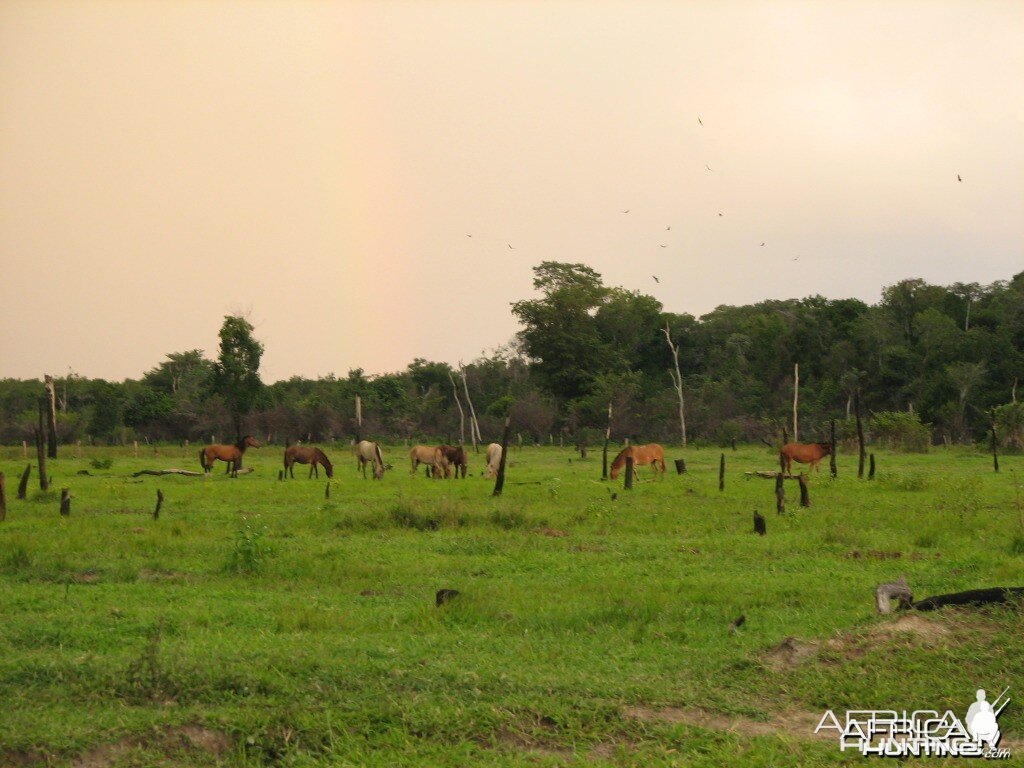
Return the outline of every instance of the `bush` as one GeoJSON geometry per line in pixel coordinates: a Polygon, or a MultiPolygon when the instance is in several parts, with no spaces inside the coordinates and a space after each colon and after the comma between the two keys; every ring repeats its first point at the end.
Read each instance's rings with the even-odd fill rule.
{"type": "Polygon", "coordinates": [[[870,431],[878,443],[893,450],[908,452],[928,452],[931,441],[931,425],[922,423],[917,413],[908,411],[885,411],[872,414],[870,421],[870,431]]]}
{"type": "Polygon", "coordinates": [[[262,568],[264,562],[269,555],[269,548],[263,540],[266,531],[266,527],[257,527],[248,520],[243,518],[242,528],[237,531],[234,545],[227,564],[228,572],[252,575],[258,573],[262,568]]]}
{"type": "Polygon", "coordinates": [[[113,463],[113,459],[109,458],[100,459],[96,458],[90,459],[90,465],[93,469],[102,470],[110,469],[113,463]]]}

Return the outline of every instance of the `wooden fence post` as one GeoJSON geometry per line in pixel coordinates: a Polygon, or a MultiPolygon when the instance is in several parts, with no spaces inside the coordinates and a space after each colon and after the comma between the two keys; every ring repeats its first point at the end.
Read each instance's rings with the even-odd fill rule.
{"type": "Polygon", "coordinates": [[[754,527],[754,532],[762,536],[766,535],[766,519],[755,509],[753,515],[754,527]]]}
{"type": "Polygon", "coordinates": [[[5,474],[0,471],[0,522],[4,521],[6,517],[6,495],[5,474]]]}
{"type": "Polygon", "coordinates": [[[876,469],[875,461],[875,457],[874,453],[871,453],[869,459],[869,472],[868,479],[873,481],[875,474],[875,467],[876,469]]]}
{"type": "Polygon", "coordinates": [[[60,512],[61,516],[69,516],[71,511],[71,498],[70,489],[64,487],[61,491],[60,512]]]}
{"type": "Polygon", "coordinates": [[[685,459],[675,459],[674,461],[677,472],[680,475],[686,472],[685,459]]]}
{"type": "Polygon", "coordinates": [[[41,430],[37,429],[35,433],[36,438],[37,458],[37,463],[39,474],[40,491],[47,491],[49,486],[46,468],[46,458],[43,440],[43,436],[41,430]]]}
{"type": "Polygon", "coordinates": [[[777,513],[782,515],[785,511],[785,501],[784,476],[782,472],[779,472],[776,477],[776,487],[775,491],[777,508],[777,513]]]}
{"type": "Polygon", "coordinates": [[[632,490],[633,486],[634,464],[634,460],[632,456],[628,454],[625,464],[625,470],[624,489],[628,490],[632,490]]]}
{"type": "Polygon", "coordinates": [[[27,486],[30,475],[31,468],[31,464],[28,464],[22,474],[18,486],[17,497],[20,501],[26,499],[27,493],[27,486]]]}
{"type": "Polygon", "coordinates": [[[719,477],[719,492],[724,491],[725,469],[725,455],[726,454],[722,453],[720,458],[719,477]]]}
{"type": "Polygon", "coordinates": [[[833,479],[837,478],[837,472],[836,453],[837,449],[836,444],[835,419],[831,419],[830,424],[830,445],[831,449],[830,458],[830,474],[833,479]]]}
{"type": "Polygon", "coordinates": [[[155,520],[159,518],[159,514],[164,500],[164,496],[161,490],[157,488],[157,500],[155,509],[153,515],[153,519],[155,520]]]}
{"type": "Polygon", "coordinates": [[[511,417],[507,414],[504,427],[501,446],[502,451],[495,484],[492,496],[501,496],[504,484],[507,453],[507,448],[509,437],[511,417]]]}
{"type": "Polygon", "coordinates": [[[995,411],[993,408],[990,412],[991,420],[991,451],[993,459],[993,467],[995,472],[999,473],[999,465],[997,447],[997,428],[995,411]]]}
{"type": "Polygon", "coordinates": [[[854,402],[856,426],[859,448],[858,471],[858,480],[863,478],[865,458],[864,433],[860,410],[860,389],[858,386],[854,392],[854,402]]]}
{"type": "Polygon", "coordinates": [[[800,491],[800,507],[810,507],[811,503],[809,497],[808,486],[806,476],[802,471],[798,476],[798,480],[800,491]]]}

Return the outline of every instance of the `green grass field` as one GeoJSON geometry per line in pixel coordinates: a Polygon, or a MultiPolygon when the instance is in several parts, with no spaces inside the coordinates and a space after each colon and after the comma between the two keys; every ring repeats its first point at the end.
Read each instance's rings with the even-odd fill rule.
{"type": "MultiPolygon", "coordinates": [[[[220,464],[212,478],[130,476],[137,468],[197,467],[196,450],[89,449],[77,460],[71,447],[49,465],[55,488],[41,495],[34,469],[27,502],[14,500],[22,449],[0,449],[0,468],[7,476],[8,513],[0,537],[0,765],[152,766],[539,765],[829,765],[865,761],[810,733],[825,708],[950,708],[962,715],[978,687],[1024,696],[1024,622],[1015,608],[948,609],[903,620],[874,614],[873,586],[905,574],[917,597],[977,587],[1024,584],[1024,533],[1015,498],[1014,476],[1024,474],[1024,457],[1003,457],[996,475],[986,454],[940,450],[913,456],[879,453],[876,480],[856,480],[856,457],[842,453],[835,482],[825,470],[811,478],[811,508],[799,508],[796,483],[787,483],[788,512],[776,515],[772,480],[746,479],[742,472],[777,466],[765,446],[727,451],[726,488],[718,492],[718,449],[667,452],[687,459],[688,473],[649,483],[646,467],[632,492],[602,481],[599,450],[583,462],[568,448],[513,449],[504,496],[493,499],[480,457],[471,456],[469,479],[441,481],[410,476],[401,446],[384,451],[394,467],[380,483],[361,478],[347,449],[324,446],[336,466],[329,500],[323,479],[278,482],[281,447],[248,451],[245,462],[255,473],[230,480],[220,464]],[[73,492],[71,517],[58,515],[60,487],[73,492]],[[440,587],[463,593],[441,609],[433,601],[440,587]],[[752,534],[753,509],[767,517],[768,536],[752,534]],[[159,520],[151,518],[158,487],[167,497],[159,520]],[[91,468],[90,458],[113,458],[108,469],[91,468]],[[742,613],[747,621],[734,632],[729,624],[742,613]]],[[[999,719],[1006,746],[1024,742],[1024,706],[1017,699],[999,719]]]]}

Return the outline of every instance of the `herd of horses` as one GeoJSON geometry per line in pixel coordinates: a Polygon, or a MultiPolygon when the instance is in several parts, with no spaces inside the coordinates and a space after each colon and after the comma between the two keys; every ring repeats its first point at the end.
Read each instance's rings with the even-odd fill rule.
{"type": "MultiPolygon", "coordinates": [[[[420,465],[426,466],[428,475],[436,479],[467,476],[468,456],[463,446],[440,445],[436,446],[416,445],[410,450],[411,473],[415,475],[420,465]]],[[[630,458],[635,472],[637,467],[650,465],[655,478],[662,476],[666,470],[664,450],[660,444],[652,443],[644,445],[631,445],[621,450],[612,462],[610,476],[614,481],[630,458]]],[[[229,474],[236,475],[242,466],[243,455],[248,447],[260,448],[261,444],[249,434],[232,445],[213,444],[200,450],[199,459],[204,473],[210,473],[218,460],[226,461],[229,474]]],[[[294,467],[296,463],[310,466],[309,477],[319,477],[319,467],[323,466],[328,479],[333,478],[333,465],[321,448],[295,445],[286,447],[284,454],[284,476],[294,477],[294,467]]],[[[784,474],[791,474],[793,462],[809,464],[811,469],[818,470],[820,461],[831,453],[831,445],[827,443],[787,443],[780,448],[780,464],[784,474]]],[[[390,465],[385,464],[380,446],[377,442],[362,440],[353,447],[358,467],[366,478],[367,466],[372,466],[373,479],[381,479],[390,465]]],[[[502,446],[492,442],[486,449],[486,478],[496,477],[501,463],[502,446]]]]}

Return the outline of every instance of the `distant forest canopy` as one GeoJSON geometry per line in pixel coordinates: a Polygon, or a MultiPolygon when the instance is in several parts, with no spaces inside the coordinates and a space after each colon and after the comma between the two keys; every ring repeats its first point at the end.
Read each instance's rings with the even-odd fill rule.
{"type": "MultiPolygon", "coordinates": [[[[572,439],[582,430],[602,435],[611,403],[613,438],[679,443],[678,397],[669,372],[674,367],[665,328],[678,347],[689,439],[717,443],[765,438],[774,441],[791,422],[794,364],[799,363],[800,439],[825,440],[829,420],[836,418],[841,437],[850,435],[854,391],[860,389],[862,411],[875,440],[920,449],[936,443],[982,441],[995,413],[1002,444],[1021,449],[1024,411],[1017,403],[1017,383],[1024,378],[1024,272],[990,285],[962,284],[940,286],[909,278],[885,288],[877,306],[854,299],[771,300],[745,306],[722,306],[701,317],[667,312],[653,296],[605,285],[597,272],[582,264],[545,262],[534,268],[537,297],[513,303],[512,310],[523,326],[512,343],[464,366],[465,381],[485,441],[498,439],[507,411],[524,440],[572,439]]],[[[402,372],[370,376],[355,368],[345,377],[293,378],[266,386],[259,381],[258,368],[262,347],[243,318],[227,317],[221,332],[221,354],[212,361],[199,350],[174,352],[139,379],[114,382],[69,375],[55,379],[60,442],[101,442],[232,439],[239,430],[280,442],[346,440],[355,434],[354,401],[361,397],[364,435],[375,438],[458,441],[461,431],[457,393],[465,413],[465,440],[469,442],[469,407],[458,368],[417,358],[402,372]]],[[[42,381],[0,379],[0,441],[9,444],[33,439],[42,381]]]]}

